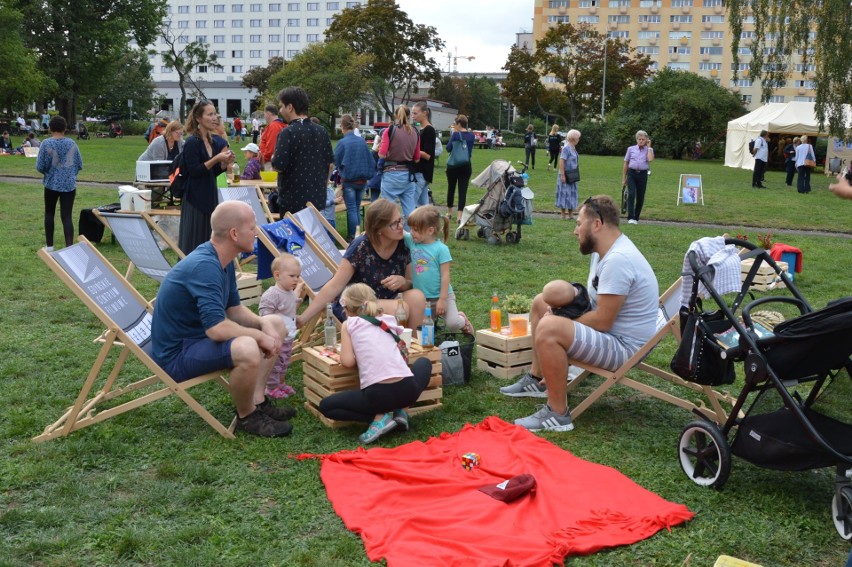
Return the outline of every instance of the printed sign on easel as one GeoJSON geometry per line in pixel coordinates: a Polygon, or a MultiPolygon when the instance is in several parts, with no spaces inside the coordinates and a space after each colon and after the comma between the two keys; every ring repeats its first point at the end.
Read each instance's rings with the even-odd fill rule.
{"type": "Polygon", "coordinates": [[[699,204],[704,205],[703,189],[701,175],[693,174],[680,174],[680,181],[677,196],[677,207],[681,202],[684,204],[699,204]]]}

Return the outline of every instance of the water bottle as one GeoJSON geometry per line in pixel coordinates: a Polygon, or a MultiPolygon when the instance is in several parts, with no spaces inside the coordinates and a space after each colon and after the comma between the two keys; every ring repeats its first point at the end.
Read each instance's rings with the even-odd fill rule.
{"type": "Polygon", "coordinates": [[[234,162],[232,166],[232,169],[233,183],[237,184],[240,183],[241,176],[240,172],[240,168],[238,164],[239,163],[234,162]]]}
{"type": "Polygon", "coordinates": [[[502,312],[499,303],[499,299],[496,291],[495,290],[491,298],[490,319],[490,331],[496,333],[501,333],[502,312]]]}
{"type": "Polygon", "coordinates": [[[434,323],[431,314],[431,307],[426,307],[423,321],[421,327],[421,346],[425,348],[432,348],[434,345],[434,323]]]}
{"type": "Polygon", "coordinates": [[[328,303],[326,309],[326,318],[324,328],[324,334],[325,338],[324,345],[327,350],[335,350],[337,343],[337,328],[334,320],[334,316],[331,303],[328,303]]]}

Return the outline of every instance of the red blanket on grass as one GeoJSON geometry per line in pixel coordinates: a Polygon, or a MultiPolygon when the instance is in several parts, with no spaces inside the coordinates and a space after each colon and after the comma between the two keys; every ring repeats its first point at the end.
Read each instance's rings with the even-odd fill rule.
{"type": "MultiPolygon", "coordinates": [[[[322,456],[321,476],[332,505],[348,529],[361,535],[369,558],[374,561],[385,558],[389,566],[433,565],[460,566],[549,566],[562,563],[564,556],[594,553],[602,548],[634,543],[694,517],[685,506],[669,502],[639,486],[614,469],[583,460],[520,427],[491,416],[476,426],[466,425],[458,432],[394,448],[348,451],[322,456]],[[507,504],[480,492],[479,488],[528,472],[537,479],[536,491],[507,504]],[[472,451],[481,455],[481,464],[469,471],[461,466],[460,456],[472,451]]],[[[310,458],[314,455],[300,455],[296,458],[310,458]]]]}

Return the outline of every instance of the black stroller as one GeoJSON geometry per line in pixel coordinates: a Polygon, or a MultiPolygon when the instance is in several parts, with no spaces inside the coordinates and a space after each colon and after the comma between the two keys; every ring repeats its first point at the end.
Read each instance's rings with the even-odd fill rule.
{"type": "Polygon", "coordinates": [[[720,488],[730,475],[732,454],[763,468],[790,471],[799,471],[836,466],[836,485],[831,507],[835,527],[845,540],[852,539],[852,428],[848,401],[828,394],[841,384],[835,378],[848,379],[852,374],[852,297],[835,300],[823,309],[813,310],[788,276],[765,251],[746,241],[727,239],[725,243],[747,248],[742,258],[755,260],[730,307],[713,286],[714,275],[712,267],[699,267],[694,251],[687,254],[695,277],[689,308],[682,308],[683,339],[671,367],[685,379],[715,385],[733,382],[733,362],[744,362],[744,385],[726,422],[720,425],[704,418],[692,422],[682,431],[678,446],[678,457],[683,471],[695,484],[720,488]],[[741,317],[736,314],[748,295],[761,265],[769,265],[793,297],[774,295],[752,300],[741,309],[741,317]],[[701,310],[696,299],[699,281],[704,285],[719,309],[711,312],[701,310]],[[675,362],[685,351],[690,351],[691,372],[675,362]],[[713,372],[699,372],[701,364],[713,372]],[[840,374],[845,367],[846,378],[840,374]]]}
{"type": "Polygon", "coordinates": [[[89,136],[88,128],[86,126],[83,122],[79,122],[77,129],[77,139],[88,140],[89,136]]]}

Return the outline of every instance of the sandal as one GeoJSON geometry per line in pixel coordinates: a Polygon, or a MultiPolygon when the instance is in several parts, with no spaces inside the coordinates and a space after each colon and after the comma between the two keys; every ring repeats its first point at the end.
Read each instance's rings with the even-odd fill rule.
{"type": "Polygon", "coordinates": [[[373,442],[383,435],[391,431],[397,427],[397,423],[393,418],[392,413],[385,413],[380,420],[373,421],[365,432],[359,436],[359,440],[364,444],[368,444],[373,442]]]}

